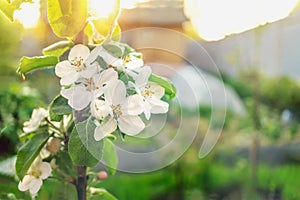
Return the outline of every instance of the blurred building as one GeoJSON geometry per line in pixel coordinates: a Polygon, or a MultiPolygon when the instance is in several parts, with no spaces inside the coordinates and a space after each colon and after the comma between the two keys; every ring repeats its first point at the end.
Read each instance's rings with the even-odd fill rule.
{"type": "Polygon", "coordinates": [[[122,40],[143,53],[144,59],[146,62],[157,63],[166,63],[171,64],[174,68],[184,62],[183,54],[185,55],[187,45],[182,39],[180,34],[172,34],[164,29],[172,30],[182,32],[182,23],[186,21],[187,19],[184,14],[183,9],[183,0],[152,0],[141,3],[138,3],[134,9],[124,9],[120,17],[119,22],[123,32],[122,35],[122,40]]]}

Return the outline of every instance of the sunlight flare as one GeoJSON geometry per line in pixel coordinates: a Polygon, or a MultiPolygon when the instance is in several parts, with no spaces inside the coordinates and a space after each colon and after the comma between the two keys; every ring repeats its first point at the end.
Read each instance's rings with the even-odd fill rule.
{"type": "Polygon", "coordinates": [[[36,27],[38,23],[40,16],[40,4],[39,0],[34,0],[33,3],[25,3],[21,4],[20,9],[21,10],[16,10],[14,14],[14,19],[22,24],[24,28],[28,29],[36,27]]]}
{"type": "Polygon", "coordinates": [[[185,0],[185,13],[190,19],[192,24],[201,38],[208,41],[212,41],[222,39],[229,34],[240,33],[253,28],[282,19],[288,16],[298,2],[298,0],[247,0],[249,1],[231,0],[224,1],[220,0],[185,0]]]}

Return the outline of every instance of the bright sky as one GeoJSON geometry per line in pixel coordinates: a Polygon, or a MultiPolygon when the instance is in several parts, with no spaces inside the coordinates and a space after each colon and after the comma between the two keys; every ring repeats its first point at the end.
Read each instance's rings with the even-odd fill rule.
{"type": "Polygon", "coordinates": [[[192,24],[201,38],[208,41],[223,39],[227,35],[234,33],[239,33],[259,26],[268,23],[287,17],[298,2],[298,0],[185,0],[185,13],[191,20],[192,24]]]}

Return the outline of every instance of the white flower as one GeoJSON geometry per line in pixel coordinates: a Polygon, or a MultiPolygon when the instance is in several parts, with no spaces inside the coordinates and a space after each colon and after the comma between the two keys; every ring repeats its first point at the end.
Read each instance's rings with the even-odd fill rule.
{"type": "Polygon", "coordinates": [[[121,59],[119,59],[112,63],[111,65],[122,71],[135,78],[142,67],[143,67],[144,63],[141,55],[142,54],[134,52],[136,53],[131,53],[127,56],[121,59]]]}
{"type": "Polygon", "coordinates": [[[108,88],[104,93],[105,101],[101,100],[95,100],[91,107],[91,111],[93,115],[101,120],[107,117],[109,118],[98,126],[97,126],[94,132],[94,138],[98,141],[102,139],[117,129],[117,125],[123,133],[128,135],[133,136],[141,132],[145,127],[145,125],[138,115],[142,113],[143,109],[142,104],[138,104],[142,101],[138,99],[141,97],[138,95],[132,95],[126,98],[126,89],[125,85],[122,81],[118,80],[108,87],[108,88]]]}
{"type": "Polygon", "coordinates": [[[42,162],[41,158],[39,157],[36,158],[36,159],[28,170],[27,175],[24,176],[23,180],[19,182],[18,188],[20,191],[24,191],[29,190],[31,194],[35,194],[38,192],[42,185],[42,181],[50,176],[52,170],[50,164],[46,162],[42,162]]]}
{"type": "Polygon", "coordinates": [[[96,63],[92,64],[88,63],[84,63],[90,54],[90,50],[86,46],[79,44],[78,44],[71,49],[69,54],[68,59],[58,63],[55,68],[55,74],[62,79],[60,81],[61,85],[69,85],[73,83],[79,79],[80,78],[91,78],[96,72],[98,67],[96,63]]]}
{"type": "Polygon", "coordinates": [[[133,86],[135,89],[138,95],[141,97],[143,106],[144,108],[144,112],[146,119],[150,120],[151,113],[156,114],[162,113],[166,113],[168,110],[169,104],[161,100],[159,100],[163,97],[164,93],[164,88],[157,84],[156,83],[148,82],[148,80],[152,72],[151,68],[147,66],[146,66],[141,69],[139,74],[135,79],[135,83],[134,85],[131,81],[129,84],[133,86]]]}
{"type": "Polygon", "coordinates": [[[117,72],[114,69],[110,68],[103,71],[99,74],[96,74],[92,77],[88,79],[79,79],[79,81],[71,86],[71,87],[66,89],[62,89],[61,94],[61,95],[67,99],[68,99],[68,103],[73,109],[77,110],[81,110],[87,107],[92,100],[102,95],[104,90],[104,86],[105,86],[117,80],[118,76],[117,72]]]}
{"type": "Polygon", "coordinates": [[[24,122],[23,126],[23,131],[26,133],[35,132],[33,131],[37,130],[44,120],[48,115],[48,111],[43,108],[38,108],[33,110],[31,118],[29,121],[24,122]]]}

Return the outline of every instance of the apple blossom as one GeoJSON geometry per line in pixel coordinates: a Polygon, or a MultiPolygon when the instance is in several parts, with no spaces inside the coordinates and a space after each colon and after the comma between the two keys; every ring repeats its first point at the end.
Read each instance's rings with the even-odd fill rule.
{"type": "Polygon", "coordinates": [[[141,100],[137,100],[140,98],[139,95],[133,95],[126,97],[126,89],[125,85],[122,81],[118,80],[113,84],[109,85],[108,89],[104,91],[104,95],[105,101],[101,100],[95,100],[96,103],[93,104],[91,108],[93,115],[101,120],[106,116],[108,120],[104,120],[99,126],[97,126],[94,132],[94,138],[98,141],[109,135],[111,133],[115,131],[118,126],[122,133],[133,136],[141,132],[145,127],[145,125],[138,115],[143,112],[143,108],[141,104],[140,105],[141,100]]]}
{"type": "Polygon", "coordinates": [[[87,63],[87,65],[85,62],[87,58],[88,58],[90,54],[90,50],[86,46],[79,44],[78,44],[71,49],[69,54],[68,59],[58,63],[55,68],[55,74],[59,77],[61,78],[60,83],[65,86],[71,84],[75,82],[80,78],[91,78],[96,72],[98,67],[96,63],[91,64],[87,63]]]}
{"type": "Polygon", "coordinates": [[[21,191],[25,191],[30,190],[28,191],[32,194],[36,194],[40,189],[42,185],[43,180],[47,178],[51,175],[51,171],[52,171],[50,164],[46,162],[42,162],[41,158],[39,157],[36,158],[36,159],[30,167],[27,173],[19,183],[18,185],[18,189],[21,191]]]}
{"type": "Polygon", "coordinates": [[[156,114],[162,113],[166,113],[168,110],[169,104],[161,100],[159,100],[163,97],[164,93],[164,88],[157,84],[156,83],[148,82],[148,80],[152,72],[151,68],[149,66],[145,66],[140,70],[139,74],[135,79],[135,83],[130,82],[129,85],[133,86],[135,89],[138,95],[141,97],[144,110],[145,117],[149,120],[151,115],[151,113],[156,114]]]}
{"type": "Polygon", "coordinates": [[[46,109],[42,108],[38,108],[33,110],[32,115],[29,121],[24,122],[23,127],[23,131],[26,133],[28,133],[36,131],[43,122],[44,120],[48,115],[48,111],[46,109]]]}

